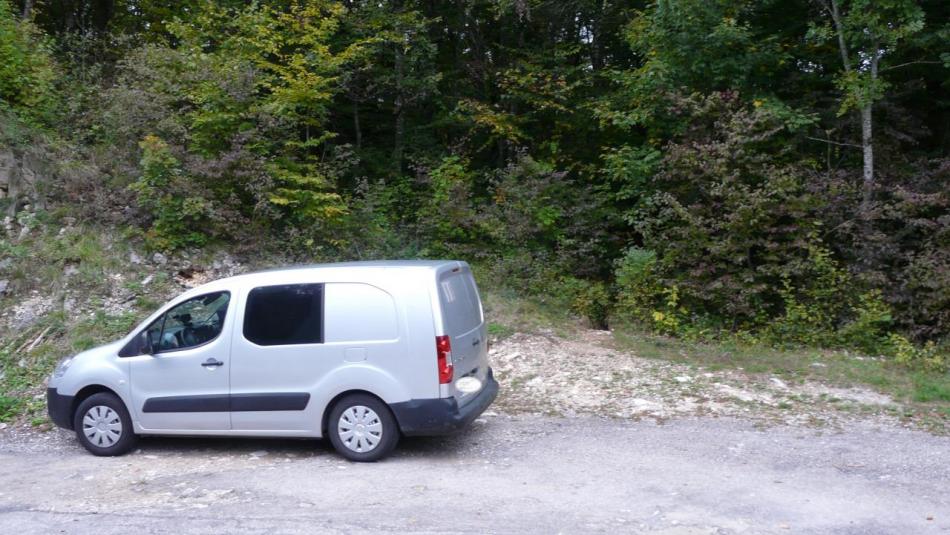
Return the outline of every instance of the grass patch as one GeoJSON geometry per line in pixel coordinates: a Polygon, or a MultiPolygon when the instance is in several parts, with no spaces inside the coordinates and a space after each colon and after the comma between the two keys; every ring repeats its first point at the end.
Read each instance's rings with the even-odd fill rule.
{"type": "MultiPolygon", "coordinates": [[[[695,342],[642,332],[633,326],[616,326],[612,332],[615,348],[643,357],[673,362],[712,371],[739,370],[751,374],[779,377],[786,381],[815,381],[839,387],[865,387],[889,396],[894,400],[908,405],[905,417],[916,415],[931,419],[950,420],[950,374],[910,371],[885,358],[857,355],[851,352],[810,348],[782,349],[730,340],[718,342],[695,342]]],[[[561,336],[569,337],[583,330],[581,322],[568,311],[546,302],[519,297],[514,291],[490,288],[482,294],[491,334],[502,338],[516,332],[535,332],[550,330],[561,336]]]]}
{"type": "MultiPolygon", "coordinates": [[[[922,402],[926,403],[931,402],[941,402],[950,404],[950,380],[945,376],[943,377],[931,375],[918,374],[914,378],[914,386],[913,397],[914,401],[922,402]]],[[[950,413],[950,405],[947,405],[944,412],[950,413]]]]}
{"type": "Polygon", "coordinates": [[[41,225],[39,221],[21,242],[0,238],[0,260],[7,263],[8,269],[3,278],[10,281],[9,294],[0,299],[0,307],[11,307],[33,295],[45,297],[50,310],[23,329],[0,331],[0,420],[38,424],[45,421],[44,381],[60,359],[122,337],[128,333],[136,322],[152,311],[163,301],[172,281],[168,275],[144,265],[129,263],[130,246],[102,229],[82,226],[65,227],[52,220],[41,225]],[[130,313],[110,314],[98,309],[106,297],[114,294],[114,283],[121,276],[123,288],[136,296],[130,313]],[[152,277],[147,285],[140,283],[147,275],[152,277]],[[73,308],[67,308],[67,298],[73,308]]]}
{"type": "Polygon", "coordinates": [[[19,398],[7,396],[0,396],[0,422],[8,422],[15,418],[19,411],[22,402],[19,398]]]}
{"type": "Polygon", "coordinates": [[[487,327],[488,335],[493,337],[497,339],[503,339],[508,337],[512,335],[516,332],[514,328],[502,324],[490,322],[487,327]]]}
{"type": "Polygon", "coordinates": [[[614,342],[618,349],[630,352],[642,357],[670,361],[715,371],[728,369],[741,370],[746,373],[781,377],[786,380],[811,380],[842,387],[868,387],[909,405],[906,415],[925,414],[946,419],[950,414],[950,374],[910,371],[885,358],[860,356],[849,352],[813,349],[776,349],[764,346],[743,344],[732,341],[719,343],[691,342],[640,332],[633,328],[624,327],[614,330],[614,342]]]}
{"type": "Polygon", "coordinates": [[[537,332],[541,330],[549,330],[561,336],[569,336],[577,332],[581,329],[579,321],[571,315],[568,311],[539,300],[520,297],[511,291],[482,288],[480,292],[486,317],[490,320],[489,327],[489,334],[498,333],[499,337],[509,336],[517,332],[537,332]]]}

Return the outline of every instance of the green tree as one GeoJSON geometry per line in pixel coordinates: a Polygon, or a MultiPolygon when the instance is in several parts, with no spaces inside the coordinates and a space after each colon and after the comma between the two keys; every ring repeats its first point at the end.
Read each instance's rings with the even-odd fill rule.
{"type": "MultiPolygon", "coordinates": [[[[883,60],[894,54],[901,42],[924,29],[924,12],[915,0],[816,0],[825,12],[828,20],[810,27],[809,37],[818,41],[835,40],[840,54],[841,69],[836,82],[843,94],[839,115],[856,109],[860,115],[861,133],[861,146],[863,157],[863,196],[862,211],[867,213],[875,185],[873,108],[875,102],[883,98],[889,85],[881,76],[883,60]]],[[[900,68],[900,65],[888,65],[884,69],[900,68]]]]}

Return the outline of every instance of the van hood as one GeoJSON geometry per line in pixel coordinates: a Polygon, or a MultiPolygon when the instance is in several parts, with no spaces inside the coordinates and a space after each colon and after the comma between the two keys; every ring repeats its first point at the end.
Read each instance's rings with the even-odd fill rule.
{"type": "Polygon", "coordinates": [[[91,360],[104,357],[115,356],[122,347],[122,339],[83,351],[75,355],[72,359],[74,363],[83,360],[91,360]]]}

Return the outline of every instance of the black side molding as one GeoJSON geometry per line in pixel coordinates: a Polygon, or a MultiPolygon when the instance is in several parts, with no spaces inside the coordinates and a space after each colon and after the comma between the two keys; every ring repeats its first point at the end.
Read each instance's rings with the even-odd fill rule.
{"type": "Polygon", "coordinates": [[[307,407],[310,397],[310,393],[272,393],[268,394],[232,394],[230,397],[230,411],[235,412],[262,411],[302,411],[307,407]]]}
{"type": "Polygon", "coordinates": [[[222,395],[171,396],[167,397],[150,398],[145,401],[142,412],[147,413],[176,413],[199,412],[229,412],[230,408],[229,395],[222,395]]]}
{"type": "Polygon", "coordinates": [[[172,396],[147,399],[143,406],[142,412],[150,413],[222,412],[281,411],[303,411],[309,403],[310,393],[263,393],[261,394],[204,395],[188,396],[172,396]]]}

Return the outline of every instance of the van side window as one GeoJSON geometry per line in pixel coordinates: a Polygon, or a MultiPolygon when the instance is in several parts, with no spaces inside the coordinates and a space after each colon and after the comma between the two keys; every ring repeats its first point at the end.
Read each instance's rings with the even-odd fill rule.
{"type": "Polygon", "coordinates": [[[220,334],[225,320],[230,298],[229,292],[216,292],[187,300],[170,309],[147,328],[148,337],[155,352],[163,352],[191,348],[210,342],[220,334]]]}
{"type": "Polygon", "coordinates": [[[249,293],[245,310],[243,329],[244,337],[252,343],[263,346],[323,343],[323,284],[292,284],[260,287],[252,289],[249,293]]]}

